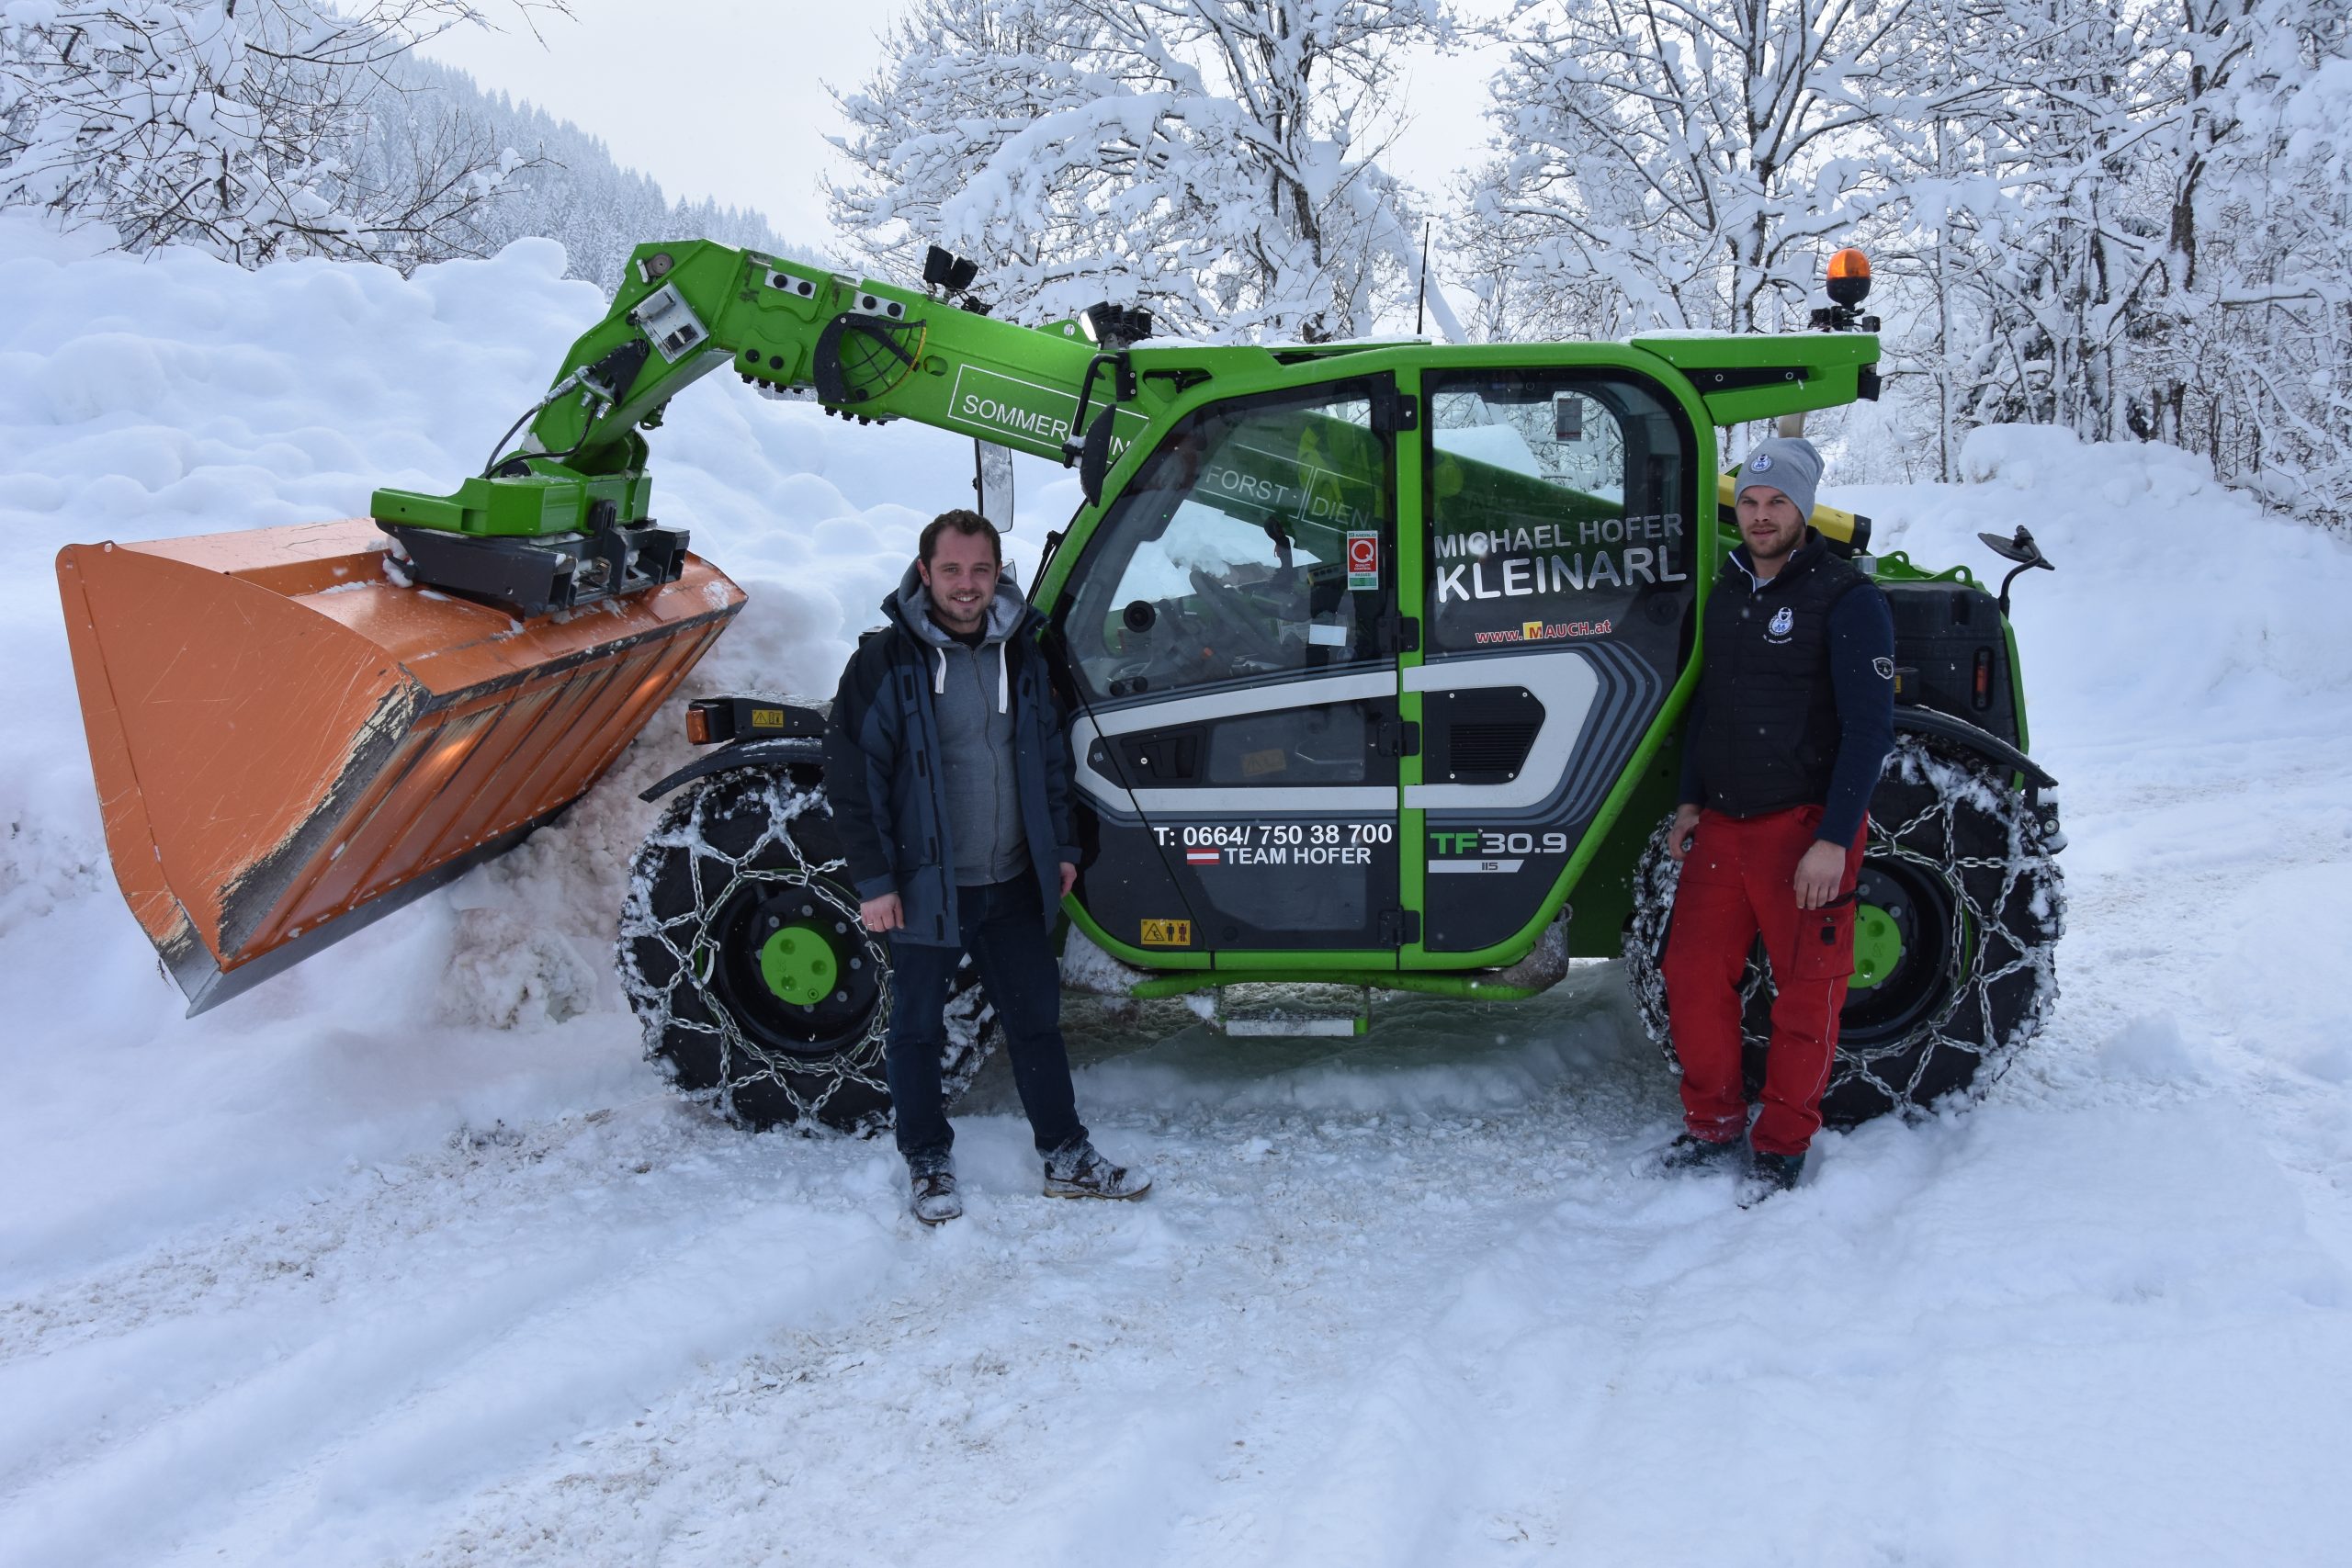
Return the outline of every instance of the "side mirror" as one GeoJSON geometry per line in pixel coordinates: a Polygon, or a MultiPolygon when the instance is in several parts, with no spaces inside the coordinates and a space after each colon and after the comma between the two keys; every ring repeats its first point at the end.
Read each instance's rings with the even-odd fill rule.
{"type": "Polygon", "coordinates": [[[2016,564],[2002,581],[1997,596],[1997,608],[2005,618],[2009,613],[2011,585],[2017,577],[2030,570],[2056,570],[2043,555],[2028,529],[2021,525],[2008,539],[1989,532],[1979,532],[1979,540],[2000,557],[2016,564]]]}
{"type": "Polygon", "coordinates": [[[1104,479],[1111,465],[1111,453],[1116,410],[1105,407],[1086,431],[1078,466],[1082,495],[1089,505],[1100,504],[1104,479]]]}
{"type": "Polygon", "coordinates": [[[1989,548],[2005,558],[2027,568],[2048,565],[2028,529],[2019,525],[2013,537],[2007,538],[1990,532],[1979,532],[1978,538],[1989,548]]]}
{"type": "Polygon", "coordinates": [[[975,438],[975,488],[978,513],[1003,533],[1012,532],[1015,520],[1015,501],[1013,455],[1011,449],[975,438]]]}

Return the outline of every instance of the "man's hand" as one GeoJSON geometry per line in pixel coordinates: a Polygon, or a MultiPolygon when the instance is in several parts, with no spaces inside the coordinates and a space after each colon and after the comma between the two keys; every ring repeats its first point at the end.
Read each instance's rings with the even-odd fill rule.
{"type": "Polygon", "coordinates": [[[1843,879],[1847,855],[1846,849],[1826,840],[1816,840],[1800,860],[1792,881],[1798,907],[1808,910],[1828,905],[1838,895],[1838,886],[1843,879]]]}
{"type": "Polygon", "coordinates": [[[880,933],[901,928],[905,925],[900,897],[895,891],[861,902],[859,918],[870,932],[880,933]]]}
{"type": "Polygon", "coordinates": [[[1078,867],[1069,862],[1059,862],[1059,896],[1066,897],[1070,894],[1078,875],[1078,867]]]}
{"type": "Polygon", "coordinates": [[[1694,805],[1685,804],[1678,807],[1668,835],[1668,852],[1673,862],[1679,865],[1683,863],[1690,852],[1701,815],[1701,808],[1694,805]]]}

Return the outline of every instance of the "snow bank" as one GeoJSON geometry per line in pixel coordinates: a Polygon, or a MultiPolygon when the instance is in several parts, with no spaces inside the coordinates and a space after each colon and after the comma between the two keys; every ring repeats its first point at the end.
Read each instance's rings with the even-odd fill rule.
{"type": "MultiPolygon", "coordinates": [[[[472,471],[604,304],[548,241],[518,243],[493,259],[428,266],[405,280],[387,268],[301,261],[248,273],[192,252],[100,254],[101,235],[55,235],[17,210],[0,217],[0,948],[15,997],[5,1052],[12,1089],[0,1105],[0,1182],[24,1198],[0,1216],[0,1274],[52,1247],[109,1251],[258,1186],[312,1181],[463,1121],[529,1118],[581,1103],[658,1093],[612,975],[610,944],[623,863],[648,819],[633,793],[686,754],[674,716],[655,722],[606,789],[515,857],[362,933],[270,986],[191,1022],[121,902],[107,866],[58,605],[52,558],[65,543],[154,538],[361,514],[378,485],[447,491],[472,471]]],[[[848,432],[809,404],[765,400],[722,375],[680,399],[658,437],[656,510],[747,589],[751,603],[695,680],[697,693],[727,685],[828,694],[853,642],[912,554],[916,531],[934,510],[969,502],[970,444],[904,424],[848,432]]],[[[1029,502],[1051,509],[1062,475],[1023,463],[1029,502]]],[[[1027,521],[1010,541],[1015,562],[1033,562],[1044,525],[1027,521]]]]}

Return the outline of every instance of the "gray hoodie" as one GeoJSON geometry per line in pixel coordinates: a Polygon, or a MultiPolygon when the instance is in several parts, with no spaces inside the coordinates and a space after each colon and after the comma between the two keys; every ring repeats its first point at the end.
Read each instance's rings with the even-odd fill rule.
{"type": "Polygon", "coordinates": [[[921,643],[931,661],[933,700],[944,766],[956,885],[972,886],[1005,881],[1028,874],[1030,864],[1017,788],[1010,684],[1004,646],[1026,615],[1025,599],[1009,577],[1001,577],[977,649],[955,639],[931,618],[931,601],[916,565],[910,563],[889,605],[897,619],[921,643]]]}

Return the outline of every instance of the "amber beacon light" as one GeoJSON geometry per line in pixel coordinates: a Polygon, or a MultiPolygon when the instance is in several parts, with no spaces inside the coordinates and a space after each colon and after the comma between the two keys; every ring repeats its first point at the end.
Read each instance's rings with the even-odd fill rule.
{"type": "Polygon", "coordinates": [[[1865,254],[1857,247],[1845,247],[1835,253],[1830,259],[1826,270],[1826,291],[1830,299],[1838,304],[1850,307],[1859,304],[1869,293],[1871,278],[1870,263],[1865,254]]]}
{"type": "Polygon", "coordinates": [[[1859,316],[1857,308],[1868,295],[1871,282],[1870,262],[1861,249],[1845,246],[1831,255],[1826,267],[1826,291],[1832,304],[1812,311],[1812,325],[1820,330],[1877,332],[1879,323],[1875,318],[1859,316]]]}

